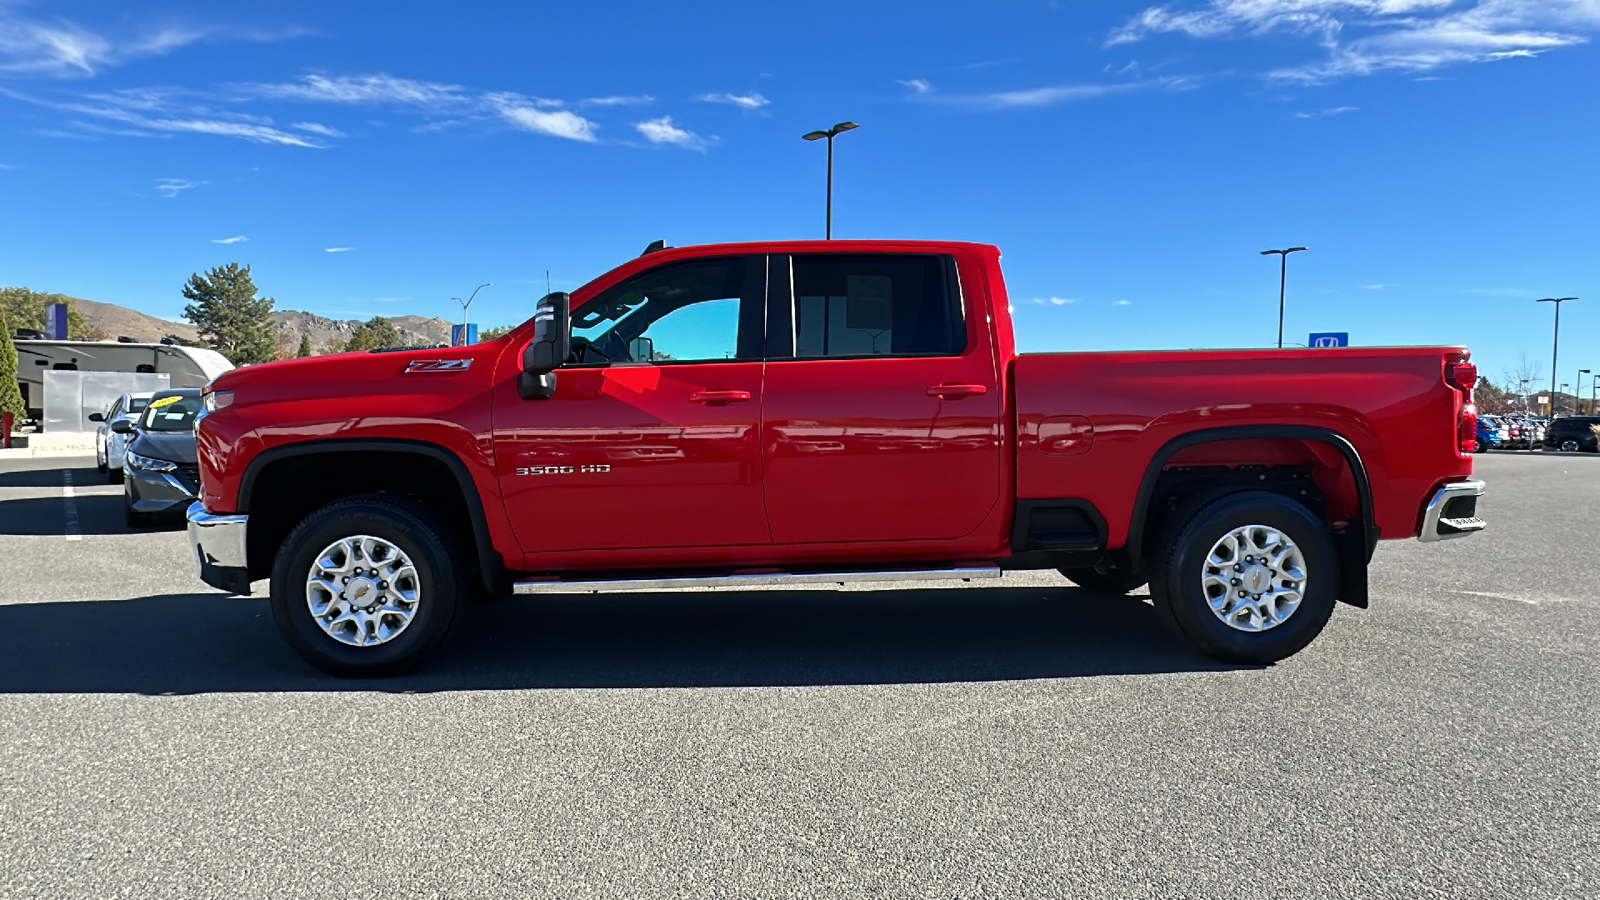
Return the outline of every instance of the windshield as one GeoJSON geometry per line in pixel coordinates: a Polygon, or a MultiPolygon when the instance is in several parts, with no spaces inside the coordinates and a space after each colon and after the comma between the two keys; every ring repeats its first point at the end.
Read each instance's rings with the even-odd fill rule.
{"type": "Polygon", "coordinates": [[[188,394],[158,395],[150,401],[143,417],[142,428],[151,432],[192,432],[194,420],[202,407],[201,397],[197,394],[188,394]]]}
{"type": "Polygon", "coordinates": [[[144,411],[147,407],[149,403],[149,398],[131,398],[128,407],[127,412],[132,413],[136,413],[144,411]]]}

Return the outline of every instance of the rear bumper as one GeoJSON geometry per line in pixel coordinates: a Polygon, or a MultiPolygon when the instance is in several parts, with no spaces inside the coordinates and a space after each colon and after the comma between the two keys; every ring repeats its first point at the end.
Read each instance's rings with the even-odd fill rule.
{"type": "Polygon", "coordinates": [[[195,502],[189,506],[186,516],[188,536],[196,557],[200,579],[210,586],[236,594],[247,594],[251,591],[246,552],[247,515],[215,515],[207,512],[201,503],[195,502]]]}
{"type": "Polygon", "coordinates": [[[1476,516],[1476,501],[1484,492],[1485,486],[1482,481],[1464,481],[1445,485],[1436,491],[1424,511],[1421,531],[1418,536],[1419,541],[1432,542],[1468,536],[1486,527],[1486,522],[1476,516]]]}

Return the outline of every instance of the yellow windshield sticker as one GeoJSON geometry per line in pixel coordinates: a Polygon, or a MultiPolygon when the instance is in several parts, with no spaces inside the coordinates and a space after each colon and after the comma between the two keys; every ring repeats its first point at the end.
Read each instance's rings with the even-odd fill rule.
{"type": "Polygon", "coordinates": [[[157,409],[177,403],[184,398],[181,395],[177,396],[171,396],[154,401],[149,406],[150,409],[157,409]]]}

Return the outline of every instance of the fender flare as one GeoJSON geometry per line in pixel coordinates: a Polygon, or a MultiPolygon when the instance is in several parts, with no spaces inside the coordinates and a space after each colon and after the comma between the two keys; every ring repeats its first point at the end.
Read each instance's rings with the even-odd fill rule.
{"type": "Polygon", "coordinates": [[[505,569],[504,560],[494,548],[481,495],[466,466],[456,454],[437,444],[412,439],[339,439],[335,438],[300,442],[267,449],[256,455],[248,465],[240,483],[237,512],[247,514],[256,480],[267,466],[287,458],[328,453],[363,452],[382,452],[408,454],[426,457],[443,464],[454,477],[466,503],[478,563],[486,590],[493,590],[497,579],[505,569]]]}
{"type": "Polygon", "coordinates": [[[1125,545],[1125,551],[1135,569],[1143,564],[1145,526],[1157,483],[1167,463],[1181,451],[1198,445],[1226,441],[1260,439],[1292,439],[1316,441],[1331,445],[1341,452],[1352,472],[1360,507],[1359,533],[1345,536],[1340,548],[1344,576],[1343,601],[1362,607],[1367,606],[1365,568],[1374,554],[1380,535],[1375,519],[1370,478],[1360,453],[1349,439],[1331,429],[1298,425],[1256,425],[1213,428],[1184,433],[1171,439],[1155,454],[1141,481],[1125,545]]]}

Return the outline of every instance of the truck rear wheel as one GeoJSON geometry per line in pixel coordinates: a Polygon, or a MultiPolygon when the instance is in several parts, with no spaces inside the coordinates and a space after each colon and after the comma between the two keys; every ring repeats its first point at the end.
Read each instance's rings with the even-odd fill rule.
{"type": "Polygon", "coordinates": [[[1111,569],[1105,572],[1101,572],[1094,568],[1060,568],[1062,575],[1080,587],[1093,592],[1119,595],[1128,593],[1141,587],[1148,583],[1149,579],[1146,573],[1125,571],[1121,569],[1111,569]]]}
{"type": "Polygon", "coordinates": [[[1339,568],[1337,553],[1326,525],[1300,504],[1276,493],[1249,491],[1227,495],[1201,507],[1190,517],[1176,519],[1164,530],[1150,591],[1160,617],[1172,630],[1208,654],[1230,663],[1271,664],[1292,655],[1307,646],[1329,622],[1338,592],[1339,568]]]}
{"type": "Polygon", "coordinates": [[[444,639],[459,603],[468,596],[464,568],[442,536],[443,528],[424,511],[373,498],[334,502],[312,513],[289,534],[277,555],[272,572],[270,605],[277,627],[295,651],[314,666],[339,676],[388,676],[411,669],[434,651],[444,639]]]}

